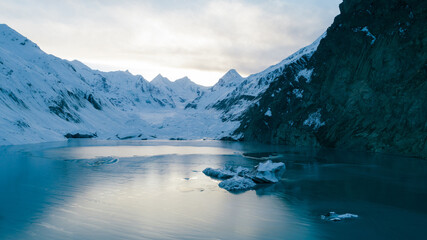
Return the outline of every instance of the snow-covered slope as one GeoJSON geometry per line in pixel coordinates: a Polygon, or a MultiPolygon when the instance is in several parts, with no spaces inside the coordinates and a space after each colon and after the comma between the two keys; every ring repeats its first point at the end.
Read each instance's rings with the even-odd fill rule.
{"type": "Polygon", "coordinates": [[[235,69],[231,69],[222,77],[219,80],[215,85],[211,87],[205,92],[198,97],[194,99],[194,101],[186,107],[199,108],[206,108],[216,102],[224,98],[240,84],[241,84],[244,79],[235,69]]]}
{"type": "Polygon", "coordinates": [[[153,86],[157,88],[159,92],[165,93],[171,99],[168,99],[173,107],[183,108],[187,103],[193,100],[201,95],[205,91],[209,88],[201,86],[193,82],[187,77],[182,78],[177,80],[173,82],[159,74],[150,82],[153,86]]]}
{"type": "Polygon", "coordinates": [[[256,104],[259,99],[259,96],[267,89],[271,82],[277,79],[277,77],[282,75],[285,68],[290,67],[294,68],[294,71],[300,71],[306,68],[306,63],[316,50],[320,42],[326,35],[325,33],[310,45],[301,49],[279,63],[270,67],[259,73],[253,74],[244,79],[233,69],[228,72],[208,91],[199,98],[192,102],[192,107],[195,108],[216,109],[222,112],[222,119],[226,121],[231,121],[238,120],[239,116],[252,104],[256,104]]]}
{"type": "Polygon", "coordinates": [[[45,53],[35,44],[6,25],[0,25],[0,144],[16,144],[48,141],[63,140],[66,133],[96,134],[101,139],[121,139],[125,138],[142,139],[159,138],[163,139],[176,138],[196,139],[205,138],[220,138],[229,136],[239,125],[238,116],[249,106],[256,103],[257,98],[282,71],[284,67],[302,58],[310,56],[317,46],[317,41],[276,65],[271,67],[260,73],[243,78],[234,69],[227,72],[216,85],[210,88],[199,86],[186,77],[172,82],[160,75],[149,82],[139,75],[133,75],[127,71],[103,72],[91,69],[79,61],[67,61],[45,53]]]}
{"type": "Polygon", "coordinates": [[[148,82],[141,76],[135,76],[127,72],[120,71],[107,73],[94,70],[77,61],[70,62],[45,53],[35,44],[6,25],[0,25],[0,144],[12,144],[59,140],[63,140],[66,133],[95,133],[101,138],[109,138],[135,136],[140,138],[161,137],[165,138],[178,136],[168,132],[174,127],[168,127],[161,121],[175,114],[176,100],[193,95],[201,94],[204,88],[184,79],[173,85],[178,86],[176,91],[168,91],[148,82]]]}

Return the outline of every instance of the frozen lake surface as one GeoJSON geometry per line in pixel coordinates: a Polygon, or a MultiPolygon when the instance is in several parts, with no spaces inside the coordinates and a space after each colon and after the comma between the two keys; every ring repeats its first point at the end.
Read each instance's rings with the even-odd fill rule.
{"type": "Polygon", "coordinates": [[[73,141],[29,145],[0,147],[0,239],[223,239],[423,239],[427,233],[427,161],[386,155],[339,151],[211,141],[118,141],[72,140],[73,141]],[[255,190],[234,194],[218,187],[219,182],[201,173],[206,167],[219,168],[230,165],[251,168],[269,157],[275,162],[285,162],[286,170],[282,178],[277,184],[257,186],[255,190]],[[360,217],[336,222],[322,220],[320,216],[329,212],[356,214],[360,217]]]}

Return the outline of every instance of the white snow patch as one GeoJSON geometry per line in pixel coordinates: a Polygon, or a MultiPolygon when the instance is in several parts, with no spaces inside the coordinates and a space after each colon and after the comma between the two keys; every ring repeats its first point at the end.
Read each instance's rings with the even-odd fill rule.
{"type": "Polygon", "coordinates": [[[267,112],[266,110],[265,116],[272,117],[272,113],[270,108],[268,108],[267,112]]]}
{"type": "Polygon", "coordinates": [[[311,70],[306,69],[304,69],[300,71],[295,78],[295,82],[296,81],[298,82],[299,77],[301,77],[301,76],[305,78],[306,79],[306,83],[310,83],[311,81],[311,77],[314,69],[309,69],[311,70]]]}
{"type": "Polygon", "coordinates": [[[361,27],[353,29],[354,32],[360,32],[358,31],[365,32],[366,34],[366,35],[372,38],[371,45],[373,45],[375,43],[376,39],[376,38],[369,30],[367,26],[366,26],[362,28],[359,28],[361,27]]]}
{"type": "Polygon", "coordinates": [[[303,94],[304,90],[300,89],[295,89],[291,92],[297,97],[295,98],[302,98],[303,96],[303,94]]]}
{"type": "Polygon", "coordinates": [[[313,127],[314,130],[316,130],[322,126],[326,125],[325,124],[324,122],[321,122],[321,112],[320,114],[321,109],[318,109],[318,111],[314,113],[309,114],[308,118],[302,123],[307,126],[313,127]]]}

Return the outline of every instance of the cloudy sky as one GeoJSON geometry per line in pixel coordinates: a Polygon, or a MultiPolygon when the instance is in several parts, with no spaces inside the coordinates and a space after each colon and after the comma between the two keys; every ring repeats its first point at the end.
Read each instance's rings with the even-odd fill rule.
{"type": "Polygon", "coordinates": [[[149,81],[159,73],[172,80],[187,76],[194,81],[203,85],[212,85],[229,69],[234,68],[244,76],[261,71],[267,67],[278,62],[299,49],[311,43],[325,31],[339,12],[338,4],[343,0],[133,0],[4,0],[0,0],[0,22],[5,23],[38,44],[45,52],[70,60],[78,59],[91,67],[105,71],[118,70],[128,70],[134,74],[140,74],[149,81]]]}

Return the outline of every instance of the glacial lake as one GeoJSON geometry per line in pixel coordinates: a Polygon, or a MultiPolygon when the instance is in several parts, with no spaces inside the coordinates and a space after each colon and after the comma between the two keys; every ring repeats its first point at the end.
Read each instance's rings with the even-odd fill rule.
{"type": "Polygon", "coordinates": [[[0,147],[0,239],[207,239],[425,239],[427,232],[427,161],[419,159],[398,157],[390,155],[265,145],[209,141],[123,141],[71,140],[62,142],[0,147]],[[255,190],[234,194],[218,187],[219,181],[206,176],[201,171],[208,167],[241,166],[251,168],[271,155],[273,161],[286,163],[286,170],[280,182],[276,184],[258,186],[255,190]],[[358,218],[334,222],[322,220],[321,215],[331,212],[358,214],[358,218]]]}

